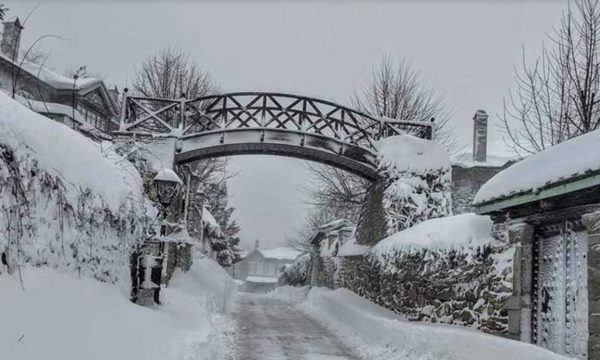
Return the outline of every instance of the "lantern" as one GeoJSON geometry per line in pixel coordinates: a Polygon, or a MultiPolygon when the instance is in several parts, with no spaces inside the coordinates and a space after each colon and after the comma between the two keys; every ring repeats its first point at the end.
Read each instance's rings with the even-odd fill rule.
{"type": "Polygon", "coordinates": [[[162,169],[154,178],[154,182],[159,203],[166,208],[170,205],[173,199],[178,192],[182,184],[182,181],[179,177],[173,170],[169,169],[162,169]]]}

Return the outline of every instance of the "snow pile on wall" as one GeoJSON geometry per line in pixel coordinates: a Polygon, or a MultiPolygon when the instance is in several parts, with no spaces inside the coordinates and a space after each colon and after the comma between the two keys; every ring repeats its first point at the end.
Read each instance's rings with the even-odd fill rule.
{"type": "Polygon", "coordinates": [[[459,215],[428,220],[420,223],[412,227],[394,234],[382,240],[372,249],[372,253],[378,256],[383,256],[394,251],[409,252],[420,251],[425,249],[432,250],[450,250],[454,249],[459,250],[466,248],[475,248],[493,244],[496,240],[492,239],[491,232],[493,221],[487,216],[481,216],[473,214],[463,214],[459,215]]]}
{"type": "Polygon", "coordinates": [[[447,216],[451,214],[451,168],[448,156],[443,147],[437,142],[421,139],[408,135],[391,136],[381,140],[377,144],[379,168],[378,170],[385,180],[385,189],[383,197],[383,205],[387,223],[388,234],[392,234],[398,231],[406,229],[420,222],[428,219],[447,216]]]}
{"type": "Polygon", "coordinates": [[[577,137],[530,156],[499,173],[482,186],[475,198],[474,203],[484,203],[495,199],[538,190],[558,182],[582,176],[590,172],[600,170],[600,156],[592,156],[600,146],[600,131],[595,131],[577,137]],[[585,155],[574,158],[574,154],[587,154],[585,155]]]}
{"type": "Polygon", "coordinates": [[[475,331],[443,325],[408,322],[394,313],[366,300],[347,290],[341,289],[333,291],[320,288],[313,288],[305,301],[298,305],[300,309],[321,322],[328,328],[352,344],[364,358],[386,360],[428,360],[447,359],[478,360],[482,359],[493,360],[566,360],[567,358],[533,345],[489,335],[475,331]]]}
{"type": "Polygon", "coordinates": [[[115,282],[120,278],[127,279],[128,250],[142,239],[148,208],[142,189],[142,182],[134,167],[118,155],[106,144],[95,143],[72,129],[33,112],[0,92],[0,210],[0,232],[0,252],[6,252],[12,271],[25,263],[65,268],[105,281],[115,282]]]}
{"type": "Polygon", "coordinates": [[[84,278],[77,278],[75,274],[62,274],[47,268],[23,268],[24,292],[16,277],[0,275],[0,319],[0,347],[3,359],[37,360],[42,359],[78,360],[133,359],[163,360],[188,359],[227,359],[231,346],[231,340],[226,333],[232,331],[233,324],[221,310],[221,305],[230,294],[226,292],[225,285],[217,286],[216,283],[227,284],[233,280],[218,271],[219,266],[207,259],[194,266],[189,274],[177,274],[169,288],[164,289],[162,294],[163,306],[153,309],[141,307],[131,303],[113,286],[84,278]]]}
{"type": "Polygon", "coordinates": [[[378,159],[380,166],[392,170],[399,172],[404,172],[427,173],[431,171],[436,171],[440,169],[446,169],[450,168],[450,162],[447,153],[441,144],[434,141],[418,138],[404,133],[403,135],[391,136],[378,141],[375,145],[377,149],[378,159]]]}

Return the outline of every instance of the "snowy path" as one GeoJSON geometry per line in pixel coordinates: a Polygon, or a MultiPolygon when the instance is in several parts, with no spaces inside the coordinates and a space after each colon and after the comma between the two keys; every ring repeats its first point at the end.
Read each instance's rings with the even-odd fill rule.
{"type": "Polygon", "coordinates": [[[241,293],[238,306],[234,315],[237,321],[237,327],[235,360],[340,360],[344,359],[353,360],[360,359],[333,334],[317,322],[288,304],[279,300],[268,298],[254,294],[241,293]]]}

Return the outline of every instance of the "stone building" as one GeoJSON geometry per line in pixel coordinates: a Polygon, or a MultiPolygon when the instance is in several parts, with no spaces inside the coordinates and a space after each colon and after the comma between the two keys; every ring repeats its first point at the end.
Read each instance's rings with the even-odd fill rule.
{"type": "Polygon", "coordinates": [[[473,118],[473,138],[472,151],[467,151],[457,154],[452,160],[452,203],[454,215],[473,211],[472,202],[477,192],[482,185],[500,171],[513,163],[514,159],[510,157],[500,156],[492,154],[488,154],[488,114],[483,110],[477,110],[473,118]]]}
{"type": "Polygon", "coordinates": [[[116,119],[119,111],[117,102],[118,94],[117,88],[109,90],[101,79],[81,76],[70,78],[56,73],[43,66],[22,59],[22,51],[19,47],[23,27],[18,18],[3,23],[4,29],[0,46],[0,89],[34,111],[66,125],[96,140],[110,139],[110,132],[118,129],[118,123],[116,119]]]}
{"type": "Polygon", "coordinates": [[[484,185],[475,198],[477,213],[490,215],[495,223],[494,236],[516,247],[513,263],[513,295],[505,305],[509,318],[509,331],[514,337],[578,359],[600,360],[600,156],[597,151],[600,140],[600,132],[596,131],[575,138],[533,155],[500,172],[484,185]]]}

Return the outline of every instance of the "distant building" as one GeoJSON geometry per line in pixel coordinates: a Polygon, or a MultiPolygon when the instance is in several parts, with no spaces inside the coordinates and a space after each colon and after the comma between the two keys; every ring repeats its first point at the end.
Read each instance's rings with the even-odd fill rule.
{"type": "Polygon", "coordinates": [[[513,164],[516,160],[514,156],[508,156],[488,155],[488,114],[483,110],[477,110],[473,118],[473,147],[471,152],[468,151],[457,154],[452,160],[452,199],[453,213],[458,214],[470,212],[474,211],[472,204],[474,197],[483,184],[496,174],[502,170],[513,164]]]}
{"type": "Polygon", "coordinates": [[[249,253],[241,260],[234,265],[234,277],[245,282],[244,288],[249,291],[258,292],[264,292],[273,289],[277,286],[278,278],[285,266],[291,263],[303,253],[289,247],[281,247],[265,250],[259,249],[259,242],[257,241],[254,250],[249,253]]]}
{"type": "Polygon", "coordinates": [[[19,56],[20,39],[23,28],[18,18],[14,20],[3,22],[4,28],[2,39],[0,43],[0,89],[10,95],[15,94],[15,99],[33,110],[54,120],[62,123],[96,140],[110,139],[110,132],[118,129],[117,116],[119,111],[117,103],[118,93],[116,89],[108,90],[103,81],[99,79],[86,77],[70,78],[53,72],[43,66],[24,60],[19,56]]]}

